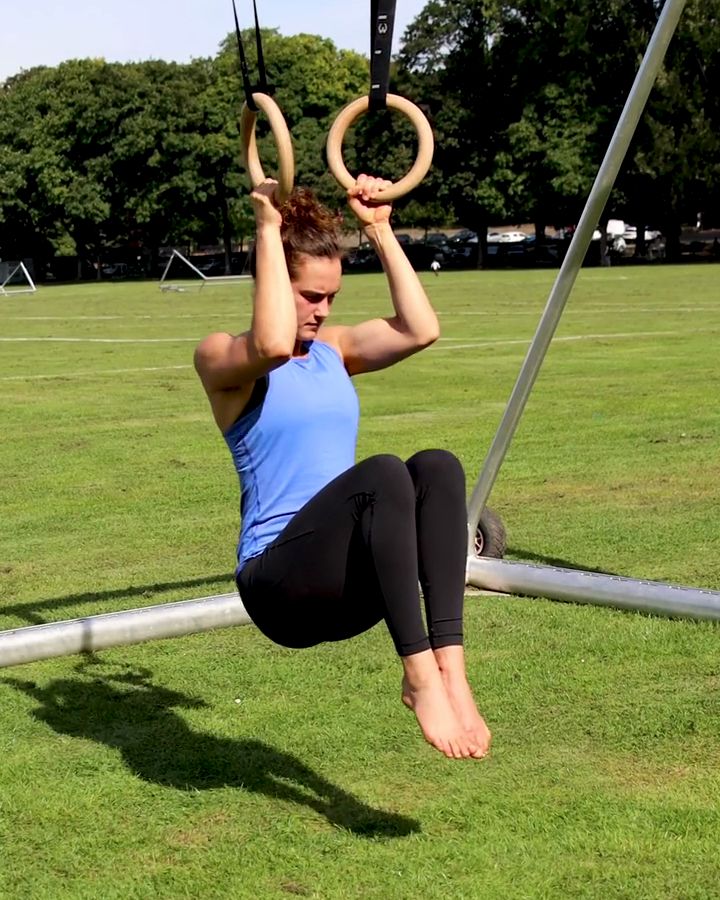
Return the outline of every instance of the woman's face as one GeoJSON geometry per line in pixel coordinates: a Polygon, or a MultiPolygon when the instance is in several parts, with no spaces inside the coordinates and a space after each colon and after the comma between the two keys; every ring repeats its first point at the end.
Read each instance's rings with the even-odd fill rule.
{"type": "Polygon", "coordinates": [[[315,339],[321,326],[329,314],[332,303],[341,286],[342,268],[341,260],[337,258],[315,257],[303,255],[297,264],[295,276],[291,283],[295,299],[298,326],[297,335],[298,341],[310,341],[315,339]]]}

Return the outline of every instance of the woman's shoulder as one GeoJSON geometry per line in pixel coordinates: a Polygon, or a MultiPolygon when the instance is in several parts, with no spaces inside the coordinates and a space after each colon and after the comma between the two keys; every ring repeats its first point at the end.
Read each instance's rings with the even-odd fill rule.
{"type": "Polygon", "coordinates": [[[349,326],[341,325],[335,325],[333,326],[324,326],[314,343],[319,344],[323,344],[333,349],[344,363],[342,348],[342,336],[349,326]]]}
{"type": "Polygon", "coordinates": [[[202,366],[213,362],[220,356],[226,353],[233,343],[239,340],[247,340],[249,332],[244,332],[240,334],[234,334],[227,332],[213,332],[205,337],[196,345],[194,353],[196,364],[202,366]]]}

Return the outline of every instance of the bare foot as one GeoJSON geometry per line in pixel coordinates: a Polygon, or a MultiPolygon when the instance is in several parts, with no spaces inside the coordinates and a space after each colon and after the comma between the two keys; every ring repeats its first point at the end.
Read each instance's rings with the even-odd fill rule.
{"type": "Polygon", "coordinates": [[[477,707],[465,673],[464,654],[462,646],[436,649],[435,654],[441,672],[444,685],[452,707],[458,719],[472,743],[476,745],[476,751],[472,754],[474,758],[483,758],[490,750],[491,734],[477,707]]]}
{"type": "Polygon", "coordinates": [[[476,754],[478,749],[477,745],[459,720],[452,706],[444,685],[443,680],[432,651],[428,650],[402,659],[405,671],[402,684],[402,700],[415,714],[425,739],[448,758],[467,758],[476,754]]]}

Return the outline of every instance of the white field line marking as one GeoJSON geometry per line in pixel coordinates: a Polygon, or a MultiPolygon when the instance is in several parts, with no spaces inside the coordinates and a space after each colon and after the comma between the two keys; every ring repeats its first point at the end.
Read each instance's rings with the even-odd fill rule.
{"type": "MultiPolygon", "coordinates": [[[[621,281],[627,281],[631,279],[627,276],[619,275],[612,276],[608,275],[595,276],[582,272],[578,275],[578,283],[589,281],[600,281],[604,282],[621,281]]],[[[548,280],[532,279],[522,283],[533,285],[546,285],[554,283],[557,277],[557,269],[553,272],[549,272],[548,280]]],[[[514,273],[514,269],[501,273],[507,277],[511,277],[514,273]]]]}
{"type": "MultiPolygon", "coordinates": [[[[65,322],[78,321],[163,320],[226,319],[228,315],[220,313],[208,313],[204,314],[146,315],[66,316],[7,316],[5,320],[20,321],[61,321],[65,322]]],[[[564,314],[605,314],[609,312],[626,313],[675,313],[720,312],[720,306],[671,306],[659,307],[620,306],[609,304],[589,307],[578,307],[568,306],[564,314]]],[[[436,311],[438,316],[444,317],[463,316],[520,316],[537,315],[541,308],[540,307],[523,310],[480,310],[436,311]]],[[[338,310],[338,315],[373,315],[377,311],[356,309],[349,307],[338,310]]]]}
{"type": "Polygon", "coordinates": [[[129,344],[166,343],[193,342],[197,343],[200,339],[194,337],[190,338],[88,338],[66,337],[0,337],[0,342],[54,342],[77,343],[96,343],[129,344]]]}
{"type": "MultiPolygon", "coordinates": [[[[572,308],[568,307],[563,315],[576,314],[600,314],[605,315],[609,313],[648,313],[652,314],[667,313],[720,312],[720,306],[714,307],[623,307],[608,305],[608,306],[572,308]]],[[[457,311],[440,311],[436,314],[441,317],[466,316],[537,316],[540,309],[536,308],[520,311],[506,311],[502,310],[494,311],[479,310],[457,311]]]]}
{"type": "Polygon", "coordinates": [[[191,364],[185,364],[181,365],[177,365],[150,367],[124,368],[109,370],[104,370],[68,373],[60,372],[53,374],[33,374],[9,376],[4,376],[0,377],[0,381],[15,381],[59,379],[90,377],[97,377],[120,374],[169,371],[172,370],[183,370],[192,368],[191,364]]]}
{"type": "MultiPolygon", "coordinates": [[[[160,343],[197,342],[199,338],[82,338],[58,337],[0,337],[0,342],[47,342],[90,343],[135,344],[160,343]]],[[[657,336],[676,336],[682,333],[688,334],[699,333],[711,333],[711,329],[699,329],[686,332],[670,331],[657,331],[608,333],[554,337],[553,342],[561,342],[600,339],[610,339],[657,336]]],[[[436,347],[433,349],[458,349],[475,347],[529,344],[531,339],[501,339],[487,341],[458,344],[452,347],[440,348],[436,347]]],[[[441,341],[458,341],[463,339],[453,338],[440,338],[441,341]]]]}
{"type": "MultiPolygon", "coordinates": [[[[5,320],[20,321],[54,321],[63,322],[86,321],[157,320],[214,319],[228,319],[235,314],[211,313],[204,314],[150,315],[116,315],[94,316],[6,316],[5,320]]],[[[352,313],[352,315],[375,315],[378,311],[350,308],[349,306],[341,310],[342,313],[352,313]]]]}
{"type": "MultiPolygon", "coordinates": [[[[446,269],[445,274],[441,273],[436,280],[435,276],[430,277],[430,273],[425,271],[417,272],[422,277],[424,285],[431,284],[461,284],[466,285],[469,279],[455,278],[450,278],[446,269]]],[[[630,278],[624,275],[604,276],[599,277],[581,273],[582,281],[601,281],[605,282],[618,281],[626,281],[630,278]]],[[[557,276],[557,269],[552,272],[549,272],[547,281],[543,281],[536,279],[526,282],[529,284],[551,284],[557,276]]],[[[511,270],[504,272],[500,272],[496,270],[495,274],[499,275],[501,278],[508,279],[514,277],[518,270],[511,270]]],[[[461,270],[468,273],[470,279],[475,273],[472,269],[461,270]]],[[[490,270],[477,270],[480,277],[490,270]]]]}
{"type": "Polygon", "coordinates": [[[160,320],[181,319],[212,318],[224,318],[223,314],[217,313],[210,313],[206,314],[188,314],[166,315],[109,315],[87,316],[10,316],[5,318],[18,321],[97,321],[126,320],[130,319],[139,320],[151,320],[156,319],[160,320]]]}
{"type": "MultiPolygon", "coordinates": [[[[703,333],[709,334],[714,332],[706,329],[680,332],[676,331],[654,331],[605,334],[595,334],[554,337],[552,343],[592,340],[604,340],[660,336],[669,336],[676,337],[684,335],[703,333]]],[[[494,346],[527,345],[531,344],[531,339],[504,339],[471,343],[457,344],[442,347],[432,346],[429,350],[442,351],[489,347],[494,346]]]]}
{"type": "MultiPolygon", "coordinates": [[[[189,364],[164,366],[129,368],[68,373],[62,372],[51,374],[34,374],[7,376],[0,376],[0,381],[17,381],[47,379],[62,379],[88,377],[97,377],[116,374],[154,372],[189,369],[193,367],[189,364]]],[[[613,334],[595,334],[554,337],[553,342],[564,342],[603,339],[621,339],[639,337],[664,336],[672,336],[676,337],[681,334],[714,333],[709,330],[695,330],[690,332],[664,331],[619,333],[613,334]]],[[[473,349],[496,346],[527,345],[531,344],[531,339],[501,339],[501,340],[466,343],[462,344],[458,343],[445,347],[431,346],[430,350],[439,351],[473,349]]],[[[451,341],[461,339],[444,339],[439,339],[451,341]]]]}

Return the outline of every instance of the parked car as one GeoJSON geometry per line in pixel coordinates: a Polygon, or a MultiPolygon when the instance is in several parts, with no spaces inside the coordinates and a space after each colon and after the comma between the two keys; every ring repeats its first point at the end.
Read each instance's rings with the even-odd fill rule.
{"type": "Polygon", "coordinates": [[[111,263],[103,264],[101,268],[101,272],[104,277],[113,278],[120,278],[125,277],[128,273],[128,264],[120,262],[118,263],[111,263]]]}
{"type": "MultiPolygon", "coordinates": [[[[622,235],[623,238],[627,241],[637,241],[637,230],[636,226],[627,225],[622,235]]],[[[644,233],[646,242],[655,240],[661,236],[661,232],[657,230],[646,229],[644,233]]]]}
{"type": "Polygon", "coordinates": [[[447,258],[447,263],[452,266],[460,267],[469,263],[471,260],[476,259],[478,250],[476,242],[450,242],[447,258]]]}
{"type": "Polygon", "coordinates": [[[139,260],[132,262],[124,262],[104,263],[101,267],[101,274],[103,278],[114,279],[137,278],[145,277],[145,270],[139,260]]]}
{"type": "Polygon", "coordinates": [[[448,242],[448,237],[446,234],[438,232],[439,233],[430,233],[425,237],[423,242],[427,244],[438,245],[446,245],[448,242]]]}
{"type": "Polygon", "coordinates": [[[211,259],[200,262],[196,267],[207,277],[213,277],[225,275],[225,262],[217,259],[211,259]]]}
{"type": "Polygon", "coordinates": [[[476,232],[465,228],[448,239],[448,241],[451,245],[460,244],[478,244],[478,236],[476,232]]]}
{"type": "Polygon", "coordinates": [[[378,257],[372,245],[368,242],[362,242],[359,246],[348,251],[343,258],[343,268],[347,271],[376,271],[380,269],[381,265],[378,257]]]}
{"type": "Polygon", "coordinates": [[[495,231],[487,233],[487,243],[517,243],[525,241],[527,237],[525,233],[517,231],[512,231],[500,232],[495,231]]]}

